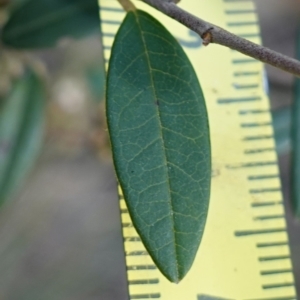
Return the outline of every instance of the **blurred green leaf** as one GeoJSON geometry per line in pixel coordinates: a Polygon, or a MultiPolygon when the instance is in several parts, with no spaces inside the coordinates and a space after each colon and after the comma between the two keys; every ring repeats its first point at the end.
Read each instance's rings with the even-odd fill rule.
{"type": "Polygon", "coordinates": [[[45,113],[44,115],[45,103],[45,93],[40,79],[33,72],[28,72],[23,78],[16,82],[11,93],[6,100],[4,105],[0,113],[0,204],[7,200],[21,184],[24,178],[32,167],[40,150],[43,138],[45,113]]]}
{"type": "MultiPolygon", "coordinates": [[[[292,167],[292,202],[295,215],[300,219],[300,79],[296,77],[295,82],[294,99],[292,109],[292,167]]],[[[300,26],[298,32],[297,41],[296,58],[300,59],[300,26]]]]}
{"type": "Polygon", "coordinates": [[[105,96],[105,72],[104,67],[102,64],[101,66],[97,66],[92,68],[88,68],[86,71],[86,79],[90,88],[92,92],[95,97],[93,98],[98,102],[100,102],[104,100],[105,96]]]}
{"type": "Polygon", "coordinates": [[[66,37],[79,38],[98,31],[100,32],[99,11],[97,0],[28,0],[15,7],[12,11],[9,19],[3,29],[2,36],[2,40],[4,44],[17,48],[35,48],[55,46],[60,39],[66,37]]]}
{"type": "Polygon", "coordinates": [[[30,1],[28,0],[10,0],[8,7],[9,10],[14,9],[19,6],[21,5],[27,1],[30,1]]]}
{"type": "Polygon", "coordinates": [[[115,167],[133,223],[149,253],[160,270],[170,281],[178,282],[184,277],[191,267],[198,249],[204,230],[209,203],[211,174],[211,156],[208,120],[204,97],[196,75],[188,58],[175,38],[156,20],[145,12],[138,11],[128,13],[117,34],[112,51],[108,75],[107,90],[107,116],[115,167]]]}
{"type": "Polygon", "coordinates": [[[7,99],[2,99],[2,103],[0,121],[0,149],[1,153],[0,158],[0,182],[3,182],[13,153],[10,150],[12,145],[17,139],[18,133],[22,123],[22,116],[24,103],[23,98],[24,91],[27,89],[27,84],[25,80],[21,80],[16,83],[11,94],[9,95],[7,99]]]}
{"type": "Polygon", "coordinates": [[[290,132],[291,130],[291,108],[289,107],[285,107],[272,111],[273,123],[275,135],[277,153],[280,155],[289,152],[291,148],[291,136],[290,132]]]}

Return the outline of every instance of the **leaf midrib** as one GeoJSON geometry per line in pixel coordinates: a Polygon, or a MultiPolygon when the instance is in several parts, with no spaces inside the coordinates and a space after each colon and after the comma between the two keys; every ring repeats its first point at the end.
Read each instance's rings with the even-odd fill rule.
{"type": "MultiPolygon", "coordinates": [[[[141,36],[142,41],[145,52],[146,59],[149,70],[150,77],[153,93],[155,97],[155,98],[158,102],[158,98],[157,96],[153,78],[152,73],[153,70],[151,66],[150,59],[147,49],[146,42],[144,37],[142,28],[139,20],[139,16],[135,13],[134,12],[138,26],[140,30],[141,36]]],[[[166,167],[167,179],[167,183],[169,190],[169,199],[170,199],[169,203],[171,210],[171,212],[174,212],[173,205],[171,199],[171,186],[169,177],[169,171],[167,166],[168,164],[167,154],[165,149],[166,148],[162,147],[166,167]]],[[[174,218],[171,214],[172,225],[173,229],[173,236],[175,252],[176,262],[176,272],[177,278],[179,281],[179,277],[178,262],[177,264],[178,259],[176,247],[176,243],[175,226],[174,218]]],[[[160,112],[158,108],[156,109],[160,127],[161,129],[161,136],[162,144],[165,145],[165,142],[163,134],[161,118],[160,112]]]]}

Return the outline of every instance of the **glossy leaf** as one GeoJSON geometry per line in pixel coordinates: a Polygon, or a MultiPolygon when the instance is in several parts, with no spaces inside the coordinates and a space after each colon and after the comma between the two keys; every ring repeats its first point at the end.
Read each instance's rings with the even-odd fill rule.
{"type": "Polygon", "coordinates": [[[108,74],[107,91],[107,117],[116,171],[133,223],[149,253],[160,270],[170,281],[177,282],[183,278],[191,267],[198,249],[204,230],[209,203],[211,172],[210,142],[207,113],[201,88],[192,66],[181,47],[172,35],[157,21],[145,12],[138,11],[128,13],[117,34],[113,47],[108,74]]]}
{"type": "Polygon", "coordinates": [[[6,100],[5,104],[0,113],[0,204],[7,200],[21,184],[24,178],[32,167],[37,157],[41,146],[44,129],[44,122],[45,94],[40,81],[31,71],[16,83],[10,96],[6,100]]]}
{"type": "Polygon", "coordinates": [[[28,0],[19,5],[12,11],[9,19],[3,29],[2,36],[2,40],[4,44],[17,48],[34,48],[55,46],[60,39],[67,37],[78,38],[99,31],[99,12],[97,0],[28,0]]]}
{"type": "MultiPolygon", "coordinates": [[[[294,100],[292,108],[292,152],[292,199],[294,212],[297,217],[300,218],[300,79],[296,77],[295,82],[294,100]]],[[[300,59],[300,27],[298,31],[297,48],[297,58],[300,59]]]]}

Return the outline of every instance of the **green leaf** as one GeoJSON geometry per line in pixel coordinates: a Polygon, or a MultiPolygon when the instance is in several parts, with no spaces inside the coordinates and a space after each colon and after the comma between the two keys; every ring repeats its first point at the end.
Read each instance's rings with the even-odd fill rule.
{"type": "Polygon", "coordinates": [[[42,85],[38,77],[30,71],[25,76],[16,83],[10,96],[6,99],[5,104],[0,113],[0,205],[8,199],[20,186],[23,180],[34,163],[40,150],[43,138],[44,126],[45,93],[42,85]]]}
{"type": "Polygon", "coordinates": [[[55,46],[58,40],[65,37],[79,38],[95,32],[99,31],[99,10],[97,0],[29,0],[15,7],[8,21],[3,28],[2,36],[2,40],[4,44],[17,48],[34,48],[55,46]]]}
{"type": "Polygon", "coordinates": [[[204,230],[209,202],[211,174],[211,161],[208,119],[203,94],[197,78],[192,66],[181,47],[169,32],[157,21],[145,12],[137,11],[128,13],[117,34],[113,47],[108,74],[107,89],[107,117],[116,172],[134,225],[149,253],[160,270],[170,281],[178,282],[184,277],[191,267],[198,249],[204,230]]]}

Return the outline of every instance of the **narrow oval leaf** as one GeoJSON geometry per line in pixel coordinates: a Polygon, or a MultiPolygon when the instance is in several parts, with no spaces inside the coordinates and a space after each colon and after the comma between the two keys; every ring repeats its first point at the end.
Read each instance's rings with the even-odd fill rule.
{"type": "Polygon", "coordinates": [[[16,83],[10,96],[6,99],[5,104],[0,113],[0,205],[8,199],[18,188],[21,184],[23,180],[34,164],[42,144],[44,128],[45,113],[45,93],[42,84],[37,76],[30,71],[21,79],[16,83]]]}
{"type": "Polygon", "coordinates": [[[208,119],[203,94],[192,66],[181,47],[169,32],[157,21],[145,12],[137,11],[128,13],[116,36],[110,61],[107,86],[107,117],[116,171],[133,223],[149,253],[160,270],[170,281],[179,282],[186,274],[192,265],[202,237],[208,209],[210,190],[211,164],[208,119]]]}
{"type": "Polygon", "coordinates": [[[78,38],[94,32],[99,31],[99,12],[97,0],[28,0],[15,8],[11,13],[9,20],[5,25],[2,31],[2,40],[4,44],[17,48],[29,48],[50,47],[55,45],[59,39],[66,37],[78,38]]]}

